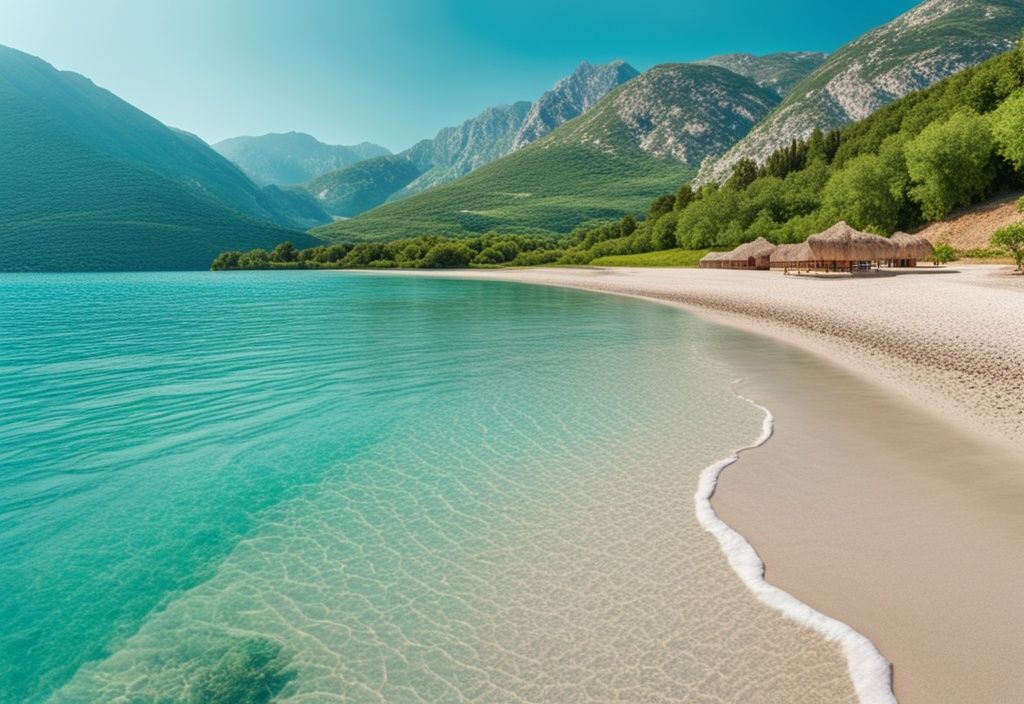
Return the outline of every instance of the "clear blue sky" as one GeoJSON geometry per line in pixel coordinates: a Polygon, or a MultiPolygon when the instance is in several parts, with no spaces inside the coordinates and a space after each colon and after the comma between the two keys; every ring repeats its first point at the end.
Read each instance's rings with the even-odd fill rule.
{"type": "Polygon", "coordinates": [[[844,4],[813,0],[503,0],[0,0],[0,43],[37,55],[59,68],[77,71],[166,123],[188,130],[211,142],[235,135],[299,130],[334,144],[373,141],[398,151],[493,104],[534,99],[583,59],[596,63],[621,58],[642,70],[658,63],[693,60],[726,52],[766,53],[783,50],[831,50],[917,4],[914,0],[861,0],[844,4]]]}

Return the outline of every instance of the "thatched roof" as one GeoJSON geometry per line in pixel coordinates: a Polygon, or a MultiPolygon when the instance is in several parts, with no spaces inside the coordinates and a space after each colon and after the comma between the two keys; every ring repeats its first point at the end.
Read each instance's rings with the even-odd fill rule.
{"type": "Polygon", "coordinates": [[[741,245],[728,253],[726,259],[737,261],[741,260],[744,261],[751,257],[757,258],[768,256],[776,249],[776,245],[762,237],[759,237],[755,240],[741,245]]]}
{"type": "Polygon", "coordinates": [[[707,262],[719,260],[723,259],[726,253],[722,252],[710,252],[700,259],[700,262],[707,262]]]}
{"type": "Polygon", "coordinates": [[[922,235],[913,235],[902,232],[897,232],[891,236],[889,240],[895,248],[893,257],[900,259],[915,259],[922,260],[930,258],[934,251],[933,245],[922,235]]]}
{"type": "Polygon", "coordinates": [[[779,245],[772,253],[770,259],[771,263],[793,263],[814,261],[815,257],[809,245],[805,242],[804,243],[779,245]]]}
{"type": "Polygon", "coordinates": [[[812,236],[807,239],[815,260],[828,261],[872,261],[892,258],[897,247],[884,237],[858,231],[850,226],[845,221],[841,221],[823,232],[812,236]]]}

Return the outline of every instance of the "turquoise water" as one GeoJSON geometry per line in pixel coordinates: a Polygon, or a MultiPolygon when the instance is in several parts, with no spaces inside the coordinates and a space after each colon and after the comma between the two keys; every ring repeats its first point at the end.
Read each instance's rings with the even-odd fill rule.
{"type": "Polygon", "coordinates": [[[728,391],[732,373],[713,360],[720,331],[669,308],[595,294],[501,283],[348,275],[331,272],[254,272],[233,274],[12,275],[0,277],[0,686],[4,701],[505,701],[601,698],[603,694],[707,687],[728,657],[743,659],[749,646],[775,671],[794,658],[816,657],[788,643],[774,616],[747,599],[716,547],[693,521],[693,494],[699,469],[758,434],[760,416],[728,391]],[[706,613],[734,603],[729,636],[747,644],[725,654],[707,642],[722,639],[706,613]]]}

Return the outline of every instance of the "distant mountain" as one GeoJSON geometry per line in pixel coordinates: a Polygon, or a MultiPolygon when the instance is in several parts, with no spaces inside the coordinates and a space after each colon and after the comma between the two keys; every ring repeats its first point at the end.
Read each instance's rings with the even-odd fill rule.
{"type": "Polygon", "coordinates": [[[779,103],[777,93],[729,70],[713,66],[689,64],[659,65],[618,87],[581,116],[567,122],[538,141],[450,183],[400,201],[384,205],[348,221],[337,222],[316,230],[316,234],[341,240],[388,239],[427,233],[462,235],[491,230],[540,233],[565,233],[589,219],[613,217],[644,211],[652,197],[675,190],[693,175],[704,158],[720,155],[779,103]]]}
{"type": "Polygon", "coordinates": [[[1024,3],[1019,0],[929,0],[839,49],[791,90],[783,103],[745,138],[719,160],[706,164],[701,171],[699,181],[726,180],[739,159],[748,158],[761,162],[777,149],[794,139],[807,137],[815,128],[830,130],[866,117],[880,107],[915,90],[921,89],[1010,48],[1020,36],[1024,23],[1024,3]]]}
{"type": "Polygon", "coordinates": [[[304,227],[327,221],[328,216],[309,195],[259,188],[234,166],[193,135],[169,128],[76,73],[59,71],[36,57],[0,46],[0,190],[0,270],[35,270],[204,269],[220,249],[269,246],[290,237],[298,244],[314,240],[283,226],[304,227]]]}
{"type": "MultiPolygon", "coordinates": [[[[387,201],[397,201],[457,179],[538,139],[563,123],[585,112],[613,89],[637,75],[637,71],[620,60],[605,65],[592,65],[583,61],[571,75],[561,80],[534,103],[524,101],[488,108],[457,126],[442,129],[433,138],[423,140],[398,155],[412,163],[419,172],[412,181],[396,186],[409,172],[403,165],[397,175],[394,169],[402,163],[397,161],[382,162],[369,171],[360,171],[332,177],[338,184],[347,183],[354,175],[361,181],[361,191],[374,194],[373,198],[362,202],[372,202],[389,188],[395,188],[387,194],[387,201]],[[375,184],[364,179],[375,174],[382,180],[375,184]]],[[[331,211],[335,215],[347,215],[353,202],[345,198],[322,201],[329,211],[332,204],[345,203],[346,213],[331,211]]],[[[306,183],[302,187],[317,197],[321,194],[306,183]]]]}
{"type": "Polygon", "coordinates": [[[392,154],[384,147],[367,142],[352,146],[328,145],[305,133],[291,132],[283,134],[268,134],[256,137],[244,136],[227,139],[213,145],[213,149],[236,164],[255,182],[262,185],[294,185],[364,160],[392,154]]]}
{"type": "Polygon", "coordinates": [[[619,60],[603,65],[593,65],[583,60],[571,75],[561,80],[550,90],[546,92],[532,105],[512,143],[511,151],[520,149],[536,141],[567,121],[579,116],[591,108],[603,97],[620,85],[637,76],[639,72],[627,63],[619,60]]]}
{"type": "Polygon", "coordinates": [[[827,59],[827,54],[816,52],[782,52],[761,56],[749,54],[731,54],[714,56],[697,63],[722,67],[751,79],[761,86],[774,90],[783,99],[797,84],[818,67],[827,59]]]}
{"type": "Polygon", "coordinates": [[[420,175],[420,171],[410,159],[404,156],[390,155],[362,161],[342,169],[315,178],[300,186],[315,197],[326,211],[338,216],[351,217],[384,203],[391,194],[407,185],[420,175]]]}
{"type": "Polygon", "coordinates": [[[508,153],[517,132],[530,108],[530,102],[519,101],[513,104],[488,108],[456,127],[444,128],[432,139],[421,141],[401,155],[416,165],[422,175],[392,197],[404,197],[453,180],[508,153]]]}

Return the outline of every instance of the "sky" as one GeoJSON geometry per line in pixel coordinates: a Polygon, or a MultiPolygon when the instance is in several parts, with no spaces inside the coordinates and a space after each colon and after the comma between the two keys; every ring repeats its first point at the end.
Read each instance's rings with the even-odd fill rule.
{"type": "Polygon", "coordinates": [[[759,54],[788,50],[829,51],[918,4],[913,0],[859,0],[848,4],[815,0],[503,0],[89,0],[0,0],[0,43],[38,56],[60,69],[77,71],[167,124],[190,131],[212,143],[231,136],[293,131],[307,132],[328,143],[345,144],[372,141],[397,151],[496,104],[535,99],[584,59],[596,64],[622,58],[641,71],[659,63],[697,60],[714,54],[740,52],[759,54]]]}

